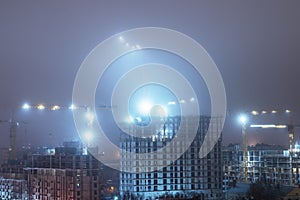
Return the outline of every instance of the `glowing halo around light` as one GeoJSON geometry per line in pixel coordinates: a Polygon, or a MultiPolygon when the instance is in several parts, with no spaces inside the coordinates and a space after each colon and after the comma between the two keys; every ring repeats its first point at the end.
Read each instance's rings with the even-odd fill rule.
{"type": "Polygon", "coordinates": [[[151,102],[150,102],[146,99],[145,99],[140,102],[139,103],[138,107],[139,111],[143,114],[149,114],[150,111],[152,107],[153,106],[151,102]]]}
{"type": "MultiPolygon", "coordinates": [[[[135,125],[133,132],[128,131],[128,125],[123,123],[125,118],[131,114],[128,111],[128,105],[124,104],[130,97],[132,93],[142,86],[153,83],[162,85],[170,90],[175,94],[177,99],[185,99],[192,96],[197,97],[192,87],[189,83],[180,73],[168,66],[156,63],[149,63],[141,66],[137,66],[122,76],[114,87],[111,105],[119,105],[113,110],[113,116],[119,128],[128,134],[137,137],[149,137],[153,135],[153,130],[158,129],[163,127],[165,120],[159,120],[157,117],[151,116],[150,110],[154,105],[150,108],[151,105],[148,101],[145,106],[145,111],[148,110],[150,115],[156,123],[151,123],[147,127],[139,128],[135,125]],[[143,73],[148,75],[145,77],[138,76],[143,73]]],[[[177,154],[178,158],[185,152],[193,141],[198,129],[198,123],[196,125],[190,127],[190,131],[187,133],[182,128],[187,126],[186,121],[182,119],[179,129],[176,133],[177,137],[173,139],[171,143],[160,149],[157,153],[162,153],[164,149],[174,142],[176,144],[180,139],[184,138],[184,134],[188,134],[188,136],[184,144],[182,151],[177,154]]],[[[190,115],[195,116],[195,120],[199,123],[200,117],[199,119],[200,114],[198,100],[195,98],[196,103],[188,104],[189,108],[188,110],[186,106],[181,106],[181,116],[186,116],[190,115]],[[192,110],[192,114],[188,113],[192,110]]],[[[163,105],[155,105],[159,107],[163,107],[163,105]]],[[[167,165],[172,163],[170,159],[167,165]]]]}
{"type": "MultiPolygon", "coordinates": [[[[190,37],[182,33],[170,29],[151,27],[145,27],[130,30],[114,35],[105,40],[95,47],[85,59],[81,65],[77,73],[73,88],[73,94],[72,98],[75,105],[86,105],[90,107],[90,111],[94,112],[96,116],[95,105],[95,95],[98,83],[104,72],[110,65],[113,62],[120,57],[132,51],[149,48],[163,50],[172,53],[181,57],[188,61],[197,71],[202,77],[208,89],[211,98],[211,116],[222,116],[220,130],[213,130],[212,124],[210,124],[199,152],[199,158],[205,157],[213,148],[218,141],[224,124],[226,113],[226,95],[223,81],[216,65],[203,47],[190,37]],[[124,38],[133,38],[136,43],[132,48],[128,48],[130,44],[126,42],[124,38]],[[120,42],[127,44],[120,46],[120,42]]],[[[119,147],[110,141],[104,132],[97,118],[95,122],[89,128],[92,132],[97,134],[93,135],[93,140],[90,145],[98,147],[98,152],[120,152],[119,147]]],[[[74,109],[73,112],[74,121],[79,135],[82,139],[87,123],[81,118],[86,112],[81,109],[74,109]]],[[[99,156],[91,152],[97,159],[106,165],[115,169],[120,170],[120,160],[112,160],[109,156],[103,155],[99,156]]],[[[175,93],[178,97],[178,101],[184,106],[191,105],[198,105],[196,95],[189,98],[182,98],[179,94],[175,93]]],[[[121,113],[117,112],[121,105],[111,105],[115,120],[121,113]]],[[[138,156],[142,161],[142,157],[147,158],[147,153],[139,154],[132,152],[125,152],[134,156],[138,156]]],[[[200,117],[199,109],[194,109],[196,116],[200,117]]],[[[127,172],[137,172],[130,169],[121,169],[127,172]]],[[[148,168],[145,166],[141,172],[148,172],[148,168]]],[[[169,164],[176,159],[172,158],[166,163],[169,164]]],[[[173,91],[181,85],[176,85],[171,90],[173,91]]],[[[170,82],[162,84],[168,88],[170,82]]],[[[192,128],[197,130],[198,125],[192,128]]],[[[167,69],[167,67],[161,67],[161,69],[167,69]]],[[[112,98],[112,102],[117,99],[112,98]]],[[[179,153],[183,155],[184,151],[179,153]]],[[[170,71],[176,72],[174,69],[170,71]]],[[[138,88],[140,85],[136,85],[138,88]]]]}

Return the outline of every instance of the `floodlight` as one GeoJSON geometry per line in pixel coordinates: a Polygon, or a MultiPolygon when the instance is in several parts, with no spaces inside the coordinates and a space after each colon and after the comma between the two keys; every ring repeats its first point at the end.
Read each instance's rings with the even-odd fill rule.
{"type": "Polygon", "coordinates": [[[57,105],[53,105],[51,108],[52,111],[59,110],[60,108],[61,107],[57,105]]]}
{"type": "Polygon", "coordinates": [[[31,107],[28,103],[24,103],[22,107],[22,109],[27,110],[31,108],[31,107]]]}
{"type": "Polygon", "coordinates": [[[39,104],[39,106],[38,104],[36,108],[39,110],[44,110],[45,108],[46,107],[42,104],[39,104]]]}
{"type": "Polygon", "coordinates": [[[186,101],[183,99],[181,99],[180,102],[182,104],[184,104],[186,101]]]}
{"type": "Polygon", "coordinates": [[[250,112],[252,113],[250,114],[255,115],[259,115],[259,113],[255,110],[254,110],[250,112]]]}
{"type": "Polygon", "coordinates": [[[144,100],[140,102],[138,106],[138,109],[141,114],[149,114],[150,111],[152,107],[152,103],[151,102],[147,100],[144,100]]]}
{"type": "Polygon", "coordinates": [[[69,107],[70,110],[75,110],[76,108],[77,107],[73,104],[72,103],[69,107]]]}
{"type": "Polygon", "coordinates": [[[176,105],[176,102],[175,101],[172,101],[168,102],[168,105],[176,105]]]}
{"type": "Polygon", "coordinates": [[[247,117],[245,115],[241,115],[239,118],[239,120],[243,125],[247,123],[247,117]]]}

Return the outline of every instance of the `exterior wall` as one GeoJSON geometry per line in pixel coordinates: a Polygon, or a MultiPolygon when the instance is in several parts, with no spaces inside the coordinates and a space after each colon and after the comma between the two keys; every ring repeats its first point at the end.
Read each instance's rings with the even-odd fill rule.
{"type": "Polygon", "coordinates": [[[28,193],[27,182],[28,181],[24,180],[10,179],[0,178],[0,199],[20,199],[25,200],[29,199],[28,197],[28,193]]]}
{"type": "MultiPolygon", "coordinates": [[[[196,122],[192,118],[180,119],[185,120],[189,123],[199,123],[198,132],[192,143],[188,148],[187,151],[172,163],[167,165],[168,161],[177,156],[182,150],[185,141],[179,141],[167,147],[164,152],[150,155],[146,157],[142,155],[131,158],[129,152],[137,152],[141,153],[152,152],[159,150],[172,140],[175,136],[180,122],[178,118],[167,119],[165,127],[172,127],[172,131],[165,134],[158,133],[153,136],[144,138],[122,136],[120,144],[121,154],[120,163],[121,167],[120,180],[120,194],[123,199],[129,199],[133,197],[141,199],[153,199],[157,197],[169,195],[174,196],[189,197],[202,196],[206,199],[222,199],[222,179],[223,175],[222,171],[221,148],[221,140],[219,140],[210,153],[204,158],[199,158],[199,151],[207,131],[210,120],[215,129],[213,130],[219,130],[220,125],[218,118],[200,117],[201,120],[196,122]],[[121,172],[127,169],[131,169],[134,173],[121,172]],[[145,172],[146,169],[150,172],[145,172]]],[[[189,125],[184,130],[188,136],[189,125]]]]}
{"type": "Polygon", "coordinates": [[[26,170],[28,178],[29,190],[31,198],[36,200],[41,199],[56,199],[65,200],[82,199],[80,200],[100,199],[100,186],[97,177],[89,176],[85,176],[81,171],[65,169],[57,169],[27,168],[26,170]]]}
{"type": "MultiPolygon", "coordinates": [[[[282,185],[296,185],[300,184],[300,158],[295,151],[291,160],[288,149],[287,151],[282,147],[274,145],[258,145],[256,146],[248,147],[247,156],[247,167],[248,172],[247,181],[250,182],[264,182],[282,185]]],[[[233,179],[233,174],[238,180],[241,176],[242,172],[243,156],[242,151],[235,151],[231,148],[225,147],[222,153],[223,155],[223,159],[224,173],[227,175],[226,179],[233,179]],[[238,155],[239,159],[239,168],[237,168],[235,162],[231,162],[230,160],[234,160],[238,155]],[[234,172],[234,168],[239,170],[239,172],[234,172]]]]}
{"type": "Polygon", "coordinates": [[[101,196],[101,184],[103,184],[103,180],[101,178],[101,163],[90,155],[62,154],[57,155],[36,155],[32,158],[33,164],[32,162],[33,167],[25,169],[28,181],[30,197],[34,199],[41,199],[70,200],[74,199],[87,200],[95,200],[104,199],[101,196]]]}
{"type": "Polygon", "coordinates": [[[274,183],[282,185],[299,184],[300,160],[299,158],[295,157],[293,159],[291,163],[290,161],[290,157],[285,155],[279,154],[275,155],[271,155],[265,156],[263,157],[264,171],[264,176],[267,182],[272,183],[274,183]]]}
{"type": "Polygon", "coordinates": [[[7,164],[8,163],[9,155],[9,149],[7,148],[0,148],[0,166],[4,164],[7,164]]]}

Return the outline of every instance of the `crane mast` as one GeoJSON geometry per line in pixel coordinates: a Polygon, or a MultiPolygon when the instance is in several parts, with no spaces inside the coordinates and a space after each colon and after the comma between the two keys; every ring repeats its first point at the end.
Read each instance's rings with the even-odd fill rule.
{"type": "Polygon", "coordinates": [[[242,143],[243,147],[243,181],[246,182],[247,182],[248,166],[247,167],[248,163],[247,149],[248,150],[247,142],[246,125],[246,123],[243,123],[242,126],[242,135],[243,145],[242,143]]]}
{"type": "Polygon", "coordinates": [[[274,128],[279,129],[286,128],[288,129],[289,143],[289,178],[291,186],[293,183],[293,161],[294,153],[293,149],[294,145],[294,128],[296,127],[300,127],[300,125],[295,125],[292,123],[292,119],[291,118],[290,124],[286,125],[287,124],[279,124],[281,125],[275,124],[262,124],[258,125],[254,124],[250,125],[250,127],[255,128],[274,128]]]}

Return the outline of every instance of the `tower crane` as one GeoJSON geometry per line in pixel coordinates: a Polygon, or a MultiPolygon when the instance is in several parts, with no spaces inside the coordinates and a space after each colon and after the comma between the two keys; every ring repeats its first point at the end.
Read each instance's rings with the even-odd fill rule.
{"type": "Polygon", "coordinates": [[[239,119],[242,126],[242,140],[243,160],[243,181],[247,183],[247,177],[248,171],[247,167],[248,163],[247,155],[248,147],[247,135],[247,131],[246,131],[248,127],[253,128],[287,128],[288,132],[289,132],[290,156],[290,162],[292,162],[292,148],[294,145],[294,128],[296,127],[300,127],[300,125],[294,125],[292,121],[291,111],[287,109],[288,110],[281,111],[273,110],[269,112],[265,110],[258,111],[254,110],[246,112],[245,111],[245,115],[240,115],[239,119]],[[264,115],[268,113],[273,113],[271,114],[281,113],[285,113],[289,114],[290,118],[290,123],[288,124],[283,125],[275,124],[258,124],[260,125],[254,124],[250,125],[247,123],[248,119],[248,116],[251,116],[264,115]]]}
{"type": "MultiPolygon", "coordinates": [[[[91,112],[91,108],[93,108],[96,110],[110,110],[115,106],[99,105],[94,106],[82,105],[76,105],[72,104],[69,106],[51,105],[39,104],[33,105],[26,103],[24,103],[20,108],[20,106],[13,108],[11,119],[5,120],[1,120],[0,118],[0,124],[4,124],[5,123],[9,125],[9,161],[13,162],[17,160],[16,145],[17,129],[21,123],[27,124],[27,122],[21,121],[16,121],[14,117],[14,111],[19,108],[26,110],[34,109],[37,110],[42,110],[55,111],[67,109],[69,110],[73,110],[82,109],[89,113],[91,112]]],[[[94,117],[90,115],[88,115],[88,127],[90,127],[93,122],[94,117]]]]}
{"type": "Polygon", "coordinates": [[[257,128],[270,129],[268,128],[275,129],[286,129],[288,130],[289,142],[289,168],[290,184],[292,184],[292,179],[293,175],[292,174],[292,170],[293,166],[292,166],[294,154],[293,148],[295,144],[294,138],[295,132],[294,133],[295,128],[300,128],[300,125],[294,125],[292,122],[292,117],[289,124],[251,124],[250,127],[253,128],[257,128]]]}

